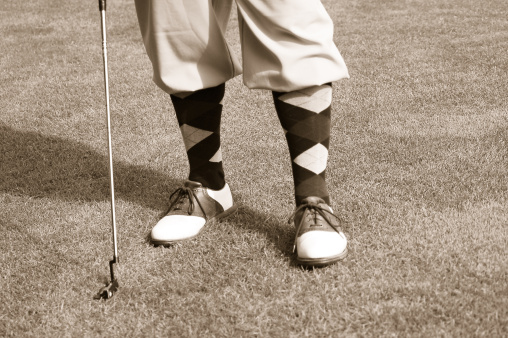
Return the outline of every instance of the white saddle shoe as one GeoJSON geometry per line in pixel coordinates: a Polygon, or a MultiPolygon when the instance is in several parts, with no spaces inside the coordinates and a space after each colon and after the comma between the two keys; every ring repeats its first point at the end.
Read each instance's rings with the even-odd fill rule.
{"type": "Polygon", "coordinates": [[[332,210],[321,198],[315,197],[308,197],[302,201],[302,203],[295,211],[292,218],[297,229],[294,244],[294,251],[296,251],[296,260],[298,264],[305,266],[325,266],[336,262],[343,259],[347,256],[347,241],[346,237],[339,227],[337,216],[333,214],[332,210]]]}
{"type": "Polygon", "coordinates": [[[207,225],[234,212],[238,208],[234,204],[229,186],[226,184],[222,190],[214,190],[203,187],[201,183],[192,181],[186,181],[183,187],[176,190],[170,197],[170,205],[166,214],[153,228],[151,232],[151,242],[156,245],[166,245],[196,237],[202,230],[207,225]]]}

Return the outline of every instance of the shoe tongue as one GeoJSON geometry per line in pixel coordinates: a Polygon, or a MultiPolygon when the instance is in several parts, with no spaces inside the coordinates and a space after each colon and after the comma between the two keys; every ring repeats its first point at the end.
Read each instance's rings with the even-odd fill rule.
{"type": "Polygon", "coordinates": [[[187,180],[186,182],[185,180],[184,186],[192,189],[202,187],[202,184],[198,182],[194,181],[187,180]]]}
{"type": "Polygon", "coordinates": [[[310,203],[315,204],[326,204],[324,200],[318,197],[312,196],[311,196],[302,200],[302,204],[310,203]]]}

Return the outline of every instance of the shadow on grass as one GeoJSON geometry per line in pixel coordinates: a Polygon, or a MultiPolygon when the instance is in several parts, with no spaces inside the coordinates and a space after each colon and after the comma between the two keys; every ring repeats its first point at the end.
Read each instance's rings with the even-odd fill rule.
{"type": "MultiPolygon", "coordinates": [[[[0,124],[0,191],[23,196],[52,198],[67,201],[109,201],[109,186],[108,161],[105,148],[104,154],[100,154],[94,149],[82,143],[51,136],[42,135],[35,132],[20,131],[0,124]]],[[[181,184],[181,180],[177,180],[165,174],[146,167],[115,161],[114,166],[115,192],[116,198],[131,202],[154,210],[165,211],[169,194],[181,184]]],[[[232,221],[236,226],[261,233],[285,254],[289,256],[291,243],[282,236],[278,236],[283,232],[274,231],[279,225],[267,215],[244,206],[241,206],[232,221]]],[[[242,198],[241,195],[234,194],[241,205],[242,198]]]]}

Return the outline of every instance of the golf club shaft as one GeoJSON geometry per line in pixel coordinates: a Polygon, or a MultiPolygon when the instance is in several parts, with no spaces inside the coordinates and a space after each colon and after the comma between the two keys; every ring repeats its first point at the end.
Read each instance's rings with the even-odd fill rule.
{"type": "Polygon", "coordinates": [[[111,127],[111,122],[109,90],[108,74],[107,51],[106,26],[106,0],[99,0],[99,7],[101,15],[102,46],[103,53],[104,73],[105,93],[107,117],[108,146],[110,186],[111,200],[111,218],[113,237],[113,242],[114,254],[113,261],[111,261],[110,267],[112,280],[114,280],[114,276],[113,272],[112,263],[116,263],[118,259],[117,232],[116,225],[115,200],[113,166],[112,146],[111,127]]]}

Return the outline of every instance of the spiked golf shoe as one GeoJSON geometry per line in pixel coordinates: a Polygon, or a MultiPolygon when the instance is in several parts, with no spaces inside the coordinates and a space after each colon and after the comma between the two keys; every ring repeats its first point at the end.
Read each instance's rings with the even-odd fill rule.
{"type": "Polygon", "coordinates": [[[176,190],[170,197],[170,205],[166,214],[154,227],[151,232],[151,239],[153,244],[160,245],[165,245],[193,238],[199,234],[205,226],[219,219],[227,216],[234,212],[238,207],[234,204],[228,183],[220,190],[214,190],[203,187],[201,183],[192,181],[186,181],[183,187],[176,190]]]}
{"type": "Polygon", "coordinates": [[[316,197],[307,197],[295,211],[291,218],[297,227],[294,245],[294,249],[297,255],[297,263],[304,266],[325,266],[337,262],[347,256],[347,240],[344,234],[340,229],[337,216],[333,214],[332,209],[325,203],[323,199],[316,197]]]}

